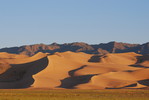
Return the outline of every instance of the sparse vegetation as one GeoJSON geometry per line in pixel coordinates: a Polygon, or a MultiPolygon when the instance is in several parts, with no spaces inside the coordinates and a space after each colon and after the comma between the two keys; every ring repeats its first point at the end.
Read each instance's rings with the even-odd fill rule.
{"type": "Polygon", "coordinates": [[[20,90],[16,90],[10,89],[12,90],[1,90],[0,93],[0,100],[80,100],[78,99],[83,100],[148,100],[149,96],[149,91],[147,90],[28,90],[30,89],[25,90],[21,89],[20,90]]]}

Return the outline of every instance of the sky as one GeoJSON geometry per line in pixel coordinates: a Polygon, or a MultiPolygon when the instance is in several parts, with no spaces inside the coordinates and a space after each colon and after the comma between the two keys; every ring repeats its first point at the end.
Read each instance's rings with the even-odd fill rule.
{"type": "Polygon", "coordinates": [[[50,44],[54,42],[60,43],[85,42],[91,44],[108,43],[106,42],[115,41],[129,43],[140,43],[140,44],[144,43],[149,42],[149,0],[0,0],[0,48],[34,44],[42,43],[46,44],[50,44]]]}

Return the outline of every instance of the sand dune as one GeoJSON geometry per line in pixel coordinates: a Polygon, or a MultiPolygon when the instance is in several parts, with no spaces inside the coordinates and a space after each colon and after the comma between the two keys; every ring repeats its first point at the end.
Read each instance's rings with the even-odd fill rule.
{"type": "Polygon", "coordinates": [[[145,67],[149,67],[149,55],[144,55],[138,58],[138,63],[137,61],[138,65],[145,67]]]}
{"type": "MultiPolygon", "coordinates": [[[[41,71],[47,67],[48,63],[48,59],[46,55],[44,58],[43,54],[44,56],[45,54],[38,53],[38,54],[32,57],[21,57],[23,55],[20,55],[21,56],[17,58],[8,58],[10,57],[9,53],[7,56],[6,54],[7,58],[1,60],[5,61],[3,62],[3,66],[0,66],[5,69],[6,69],[5,71],[1,72],[0,79],[0,88],[27,88],[31,86],[34,82],[34,78],[33,80],[32,75],[33,75],[41,71]]],[[[15,55],[15,56],[19,56],[19,55],[15,55]]]]}
{"type": "Polygon", "coordinates": [[[53,54],[39,53],[31,57],[26,56],[24,55],[20,55],[4,53],[0,53],[0,88],[50,88],[54,89],[59,88],[68,88],[73,89],[71,88],[82,89],[95,89],[128,88],[144,88],[149,86],[149,56],[147,55],[142,55],[131,52],[129,53],[120,53],[100,55],[96,55],[83,53],[76,53],[68,51],[69,52],[59,53],[57,52],[53,54]]]}

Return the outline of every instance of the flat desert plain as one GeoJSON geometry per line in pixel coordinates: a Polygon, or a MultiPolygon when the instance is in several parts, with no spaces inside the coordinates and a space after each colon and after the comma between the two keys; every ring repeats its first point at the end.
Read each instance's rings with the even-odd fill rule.
{"type": "Polygon", "coordinates": [[[20,89],[14,90],[10,89],[8,90],[1,90],[0,93],[0,100],[79,100],[77,99],[86,100],[148,100],[149,96],[149,91],[147,90],[132,90],[126,89],[128,90],[123,89],[121,90],[117,89],[113,90],[114,89],[108,90],[78,90],[74,89],[66,90],[67,89],[62,90],[58,90],[36,89],[20,89]]]}

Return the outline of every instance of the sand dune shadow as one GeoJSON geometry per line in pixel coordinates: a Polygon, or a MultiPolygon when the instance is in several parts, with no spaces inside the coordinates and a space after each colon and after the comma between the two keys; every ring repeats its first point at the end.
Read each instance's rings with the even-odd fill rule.
{"type": "Polygon", "coordinates": [[[43,57],[45,58],[42,58],[38,60],[28,63],[22,64],[15,64],[10,66],[13,66],[4,73],[0,75],[0,89],[10,89],[23,88],[27,88],[31,86],[34,82],[34,80],[32,76],[37,73],[41,71],[47,67],[48,63],[49,62],[47,57],[43,57]]]}
{"type": "Polygon", "coordinates": [[[146,80],[142,80],[138,81],[138,83],[146,86],[149,86],[149,79],[144,79],[146,80]]]}
{"type": "Polygon", "coordinates": [[[91,79],[93,76],[98,75],[96,74],[91,74],[87,75],[75,76],[74,75],[75,72],[82,69],[86,67],[88,65],[83,65],[85,66],[82,66],[79,68],[69,71],[68,74],[71,76],[66,78],[62,80],[61,81],[61,85],[58,87],[70,89],[74,89],[75,87],[76,86],[80,84],[88,83],[91,79]]]}
{"type": "Polygon", "coordinates": [[[70,89],[74,89],[75,87],[76,86],[80,84],[88,83],[91,79],[93,76],[96,76],[94,75],[83,75],[83,76],[69,77],[62,80],[61,81],[61,85],[58,87],[70,89]]]}

